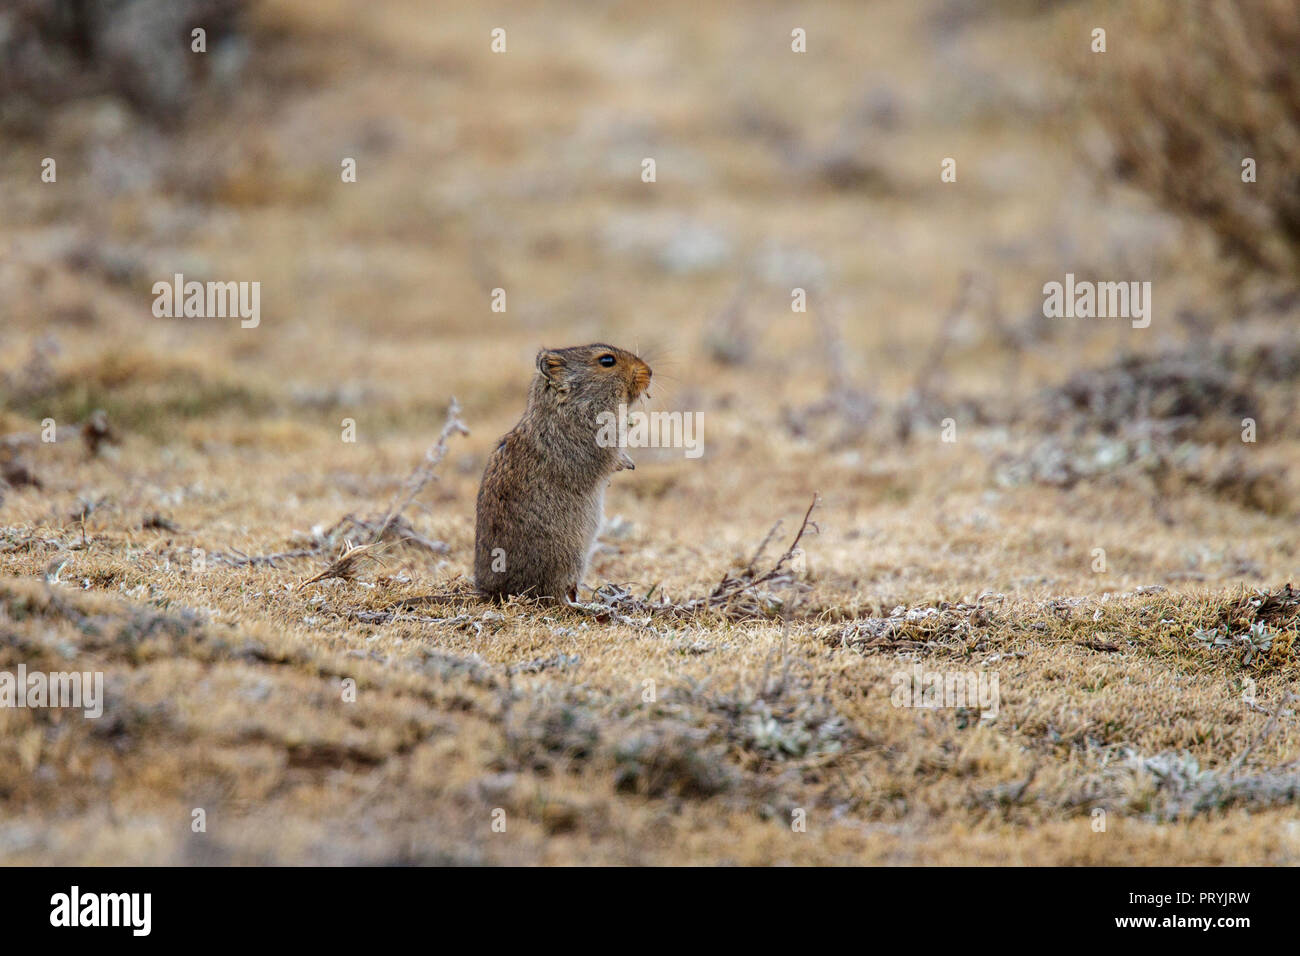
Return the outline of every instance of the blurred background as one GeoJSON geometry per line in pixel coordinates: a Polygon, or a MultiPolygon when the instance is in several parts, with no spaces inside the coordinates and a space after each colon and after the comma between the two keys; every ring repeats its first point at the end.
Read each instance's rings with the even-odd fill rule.
{"type": "MultiPolygon", "coordinates": [[[[399,460],[425,441],[454,393],[477,431],[463,470],[476,477],[484,448],[517,417],[535,349],[599,339],[641,350],[656,368],[655,407],[705,412],[708,456],[668,484],[694,476],[725,499],[738,478],[772,474],[792,455],[859,476],[846,507],[868,494],[896,504],[912,499],[946,418],[979,467],[943,482],[987,490],[1119,483],[1160,508],[1171,489],[1191,488],[1220,520],[1293,514],[1298,345],[1295,290],[1300,239],[1300,75],[1294,67],[1300,17],[1290,2],[1117,4],[1039,0],[768,4],[449,4],[202,0],[18,0],[0,14],[0,174],[0,426],[27,435],[45,418],[80,426],[97,409],[127,447],[261,469],[293,449],[330,455],[335,467],[362,464],[334,435],[345,416],[359,421],[360,447],[399,460]],[[1042,286],[1069,274],[1097,281],[1151,281],[1154,319],[1146,330],[1115,319],[1045,319],[1042,286]],[[261,282],[262,322],[154,317],[152,283],[186,279],[261,282]],[[1242,418],[1259,420],[1259,442],[1242,443],[1242,418]],[[1242,157],[1256,161],[1257,181],[1242,183],[1242,157]],[[791,311],[793,289],[806,290],[807,312],[791,311]],[[642,159],[656,160],[656,182],[642,182],[642,159]],[[944,159],[955,159],[956,183],[940,181],[944,159]],[[56,160],[57,182],[42,181],[43,159],[56,160]],[[194,26],[205,29],[205,53],[191,50],[194,26]],[[342,180],[344,160],[355,159],[356,183],[342,180]]],[[[10,478],[39,468],[11,441],[10,478]]]]}
{"type": "MultiPolygon", "coordinates": [[[[262,470],[297,448],[309,470],[362,464],[334,435],[344,416],[359,422],[360,448],[401,457],[427,438],[454,393],[477,431],[462,469],[476,477],[484,448],[515,420],[536,348],[602,339],[642,351],[657,369],[656,407],[705,412],[707,457],[668,471],[728,499],[738,479],[775,474],[792,455],[858,476],[844,500],[910,501],[947,418],[981,470],[944,481],[995,493],[1024,486],[1134,488],[1171,523],[1293,514],[1297,371],[1296,270],[1300,238],[1300,76],[1294,67],[1300,16],[1289,2],[1116,4],[1035,0],[774,4],[559,4],[462,5],[224,0],[20,0],[0,14],[0,119],[5,133],[0,201],[0,425],[27,435],[45,418],[80,427],[98,409],[135,454],[262,470]],[[173,277],[262,283],[261,323],[154,317],[152,284],[173,277]],[[1097,281],[1151,281],[1153,322],[1043,317],[1043,285],[1069,274],[1097,281]],[[1164,499],[1190,487],[1203,511],[1174,516],[1164,499]],[[1245,417],[1259,421],[1258,443],[1240,440],[1245,417]],[[1242,158],[1255,160],[1257,181],[1242,183],[1242,158]],[[642,159],[656,160],[656,182],[642,182],[642,159]],[[941,182],[940,163],[955,160],[956,182],[941,182]],[[807,312],[791,311],[793,289],[805,290],[807,312]],[[205,29],[205,52],[193,52],[194,26],[205,29]],[[44,159],[56,161],[56,182],[43,181],[44,159]]],[[[17,442],[6,451],[12,487],[40,469],[17,442]]]]}
{"type": "MultiPolygon", "coordinates": [[[[1291,0],[875,0],[871,2],[431,3],[406,0],[8,0],[0,25],[0,663],[103,668],[110,702],[102,722],[5,710],[0,737],[1,857],[25,862],[773,861],[1233,862],[1296,861],[1292,775],[1241,778],[1232,759],[1255,745],[1242,674],[1259,677],[1261,700],[1294,675],[1300,441],[1300,8],[1291,0]],[[655,369],[651,408],[702,413],[704,456],[646,448],[608,490],[608,526],[587,581],[684,600],[745,564],[777,518],[783,547],[816,491],[821,497],[786,631],[759,617],[621,626],[459,606],[403,620],[392,609],[470,573],[475,492],[488,449],[519,417],[537,348],[599,340],[639,351],[655,369]],[[961,667],[994,646],[1004,671],[1001,724],[890,707],[888,674],[922,652],[961,667]],[[368,517],[383,513],[437,434],[453,395],[469,428],[405,514],[401,541],[355,579],[300,588],[368,517]],[[260,320],[156,317],[153,284],[185,280],[261,283],[260,320]],[[1044,316],[1044,284],[1151,282],[1151,323],[1044,316]],[[793,845],[768,821],[798,799],[843,821],[793,845]],[[1100,793],[1133,818],[1115,840],[1096,838],[1086,815],[1100,793]],[[663,712],[626,704],[648,675],[676,694],[663,712]],[[766,683],[776,646],[817,680],[766,683]],[[239,825],[191,837],[194,806],[239,825]],[[511,841],[482,836],[496,806],[511,809],[511,841]],[[340,710],[336,680],[358,674],[361,702],[340,710]],[[1015,604],[1003,617],[970,610],[989,596],[1015,604]],[[927,612],[903,632],[891,609],[919,606],[927,612]],[[1242,802],[1238,816],[1167,823],[1242,802]]],[[[1257,758],[1281,761],[1296,732],[1287,722],[1257,758]]]]}

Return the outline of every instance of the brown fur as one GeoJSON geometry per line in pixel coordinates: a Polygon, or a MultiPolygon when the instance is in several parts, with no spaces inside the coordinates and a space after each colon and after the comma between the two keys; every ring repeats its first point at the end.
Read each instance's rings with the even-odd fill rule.
{"type": "Polygon", "coordinates": [[[516,594],[548,599],[575,598],[603,517],[603,494],[611,474],[632,464],[618,447],[602,447],[597,441],[601,412],[616,413],[620,403],[631,404],[647,390],[652,373],[648,365],[632,353],[600,343],[561,349],[544,349],[537,355],[537,368],[523,416],[513,430],[506,434],[489,457],[477,499],[475,555],[475,584],[482,593],[496,599],[516,594]],[[600,357],[613,355],[615,363],[611,368],[600,365],[600,357]]]}

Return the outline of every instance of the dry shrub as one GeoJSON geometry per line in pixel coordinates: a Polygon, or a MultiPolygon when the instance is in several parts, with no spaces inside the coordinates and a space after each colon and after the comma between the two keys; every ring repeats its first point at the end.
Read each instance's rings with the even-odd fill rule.
{"type": "Polygon", "coordinates": [[[1278,465],[1258,465],[1250,461],[1246,455],[1239,453],[1230,456],[1217,468],[1203,472],[1189,472],[1186,476],[1191,484],[1206,488],[1220,499],[1233,502],[1245,508],[1280,517],[1288,516],[1293,509],[1293,495],[1290,485],[1288,468],[1278,465]]]}
{"type": "Polygon", "coordinates": [[[1189,635],[1204,655],[1211,659],[1235,661],[1239,666],[1265,672],[1281,669],[1293,669],[1296,663],[1296,641],[1300,633],[1300,594],[1289,584],[1271,589],[1254,589],[1216,599],[1207,609],[1209,625],[1198,628],[1189,635]]]}
{"type": "Polygon", "coordinates": [[[1096,777],[1084,780],[1077,802],[1095,805],[1102,801],[1123,806],[1132,813],[1153,822],[1167,822],[1211,815],[1237,806],[1255,809],[1294,804],[1300,793],[1300,776],[1292,763],[1247,774],[1234,773],[1230,770],[1204,769],[1196,758],[1188,752],[1166,752],[1145,756],[1130,751],[1096,777]]]}
{"type": "Polygon", "coordinates": [[[1206,360],[1189,351],[1150,356],[1126,355],[1107,366],[1079,371],[1060,386],[1042,395],[1041,413],[1044,425],[1056,424],[1059,428],[1081,434],[1120,435],[1138,423],[1157,424],[1159,434],[1170,437],[1186,437],[1219,419],[1233,423],[1246,415],[1258,415],[1259,400],[1247,382],[1235,378],[1216,362],[1206,360]]]}
{"type": "Polygon", "coordinates": [[[209,71],[238,64],[242,16],[249,5],[247,0],[19,0],[0,12],[0,122],[41,129],[50,107],[78,97],[113,94],[157,121],[170,122],[179,119],[209,71]],[[206,30],[207,54],[191,53],[191,31],[198,26],[206,30]]]}
{"type": "Polygon", "coordinates": [[[1300,592],[1288,584],[1272,590],[1255,589],[1225,601],[1219,612],[1218,622],[1227,629],[1246,630],[1259,623],[1280,630],[1300,630],[1300,592]]]}
{"type": "Polygon", "coordinates": [[[32,449],[35,443],[31,436],[20,434],[0,437],[0,502],[3,502],[3,492],[6,487],[13,487],[17,488],[27,486],[38,488],[43,487],[32,466],[30,459],[32,449]]]}
{"type": "Polygon", "coordinates": [[[980,595],[974,604],[941,602],[934,606],[896,607],[886,616],[860,618],[849,622],[837,631],[829,632],[824,637],[831,645],[853,648],[861,653],[908,651],[926,651],[944,644],[962,646],[969,650],[983,649],[987,636],[987,629],[1000,622],[997,606],[1005,600],[1005,595],[986,593],[980,595]]]}
{"type": "Polygon", "coordinates": [[[681,722],[665,720],[632,732],[617,742],[615,749],[615,785],[619,791],[640,793],[652,797],[672,796],[701,799],[729,790],[736,782],[736,772],[725,760],[723,749],[717,745],[708,745],[708,732],[681,722]]]}
{"type": "Polygon", "coordinates": [[[1293,278],[1300,259],[1300,171],[1293,160],[1300,151],[1300,72],[1294,66],[1300,44],[1300,7],[1291,0],[1176,0],[1172,2],[1124,4],[1108,38],[1108,52],[1088,68],[1095,82],[1094,107],[1113,143],[1115,171],[1179,215],[1208,224],[1227,253],[1247,268],[1293,278]],[[1248,157],[1256,161],[1257,183],[1242,182],[1242,161],[1248,157]]]}
{"type": "Polygon", "coordinates": [[[1292,433],[1294,344],[1284,332],[1276,333],[1272,350],[1255,338],[1237,334],[1224,343],[1205,343],[1149,355],[1125,354],[1104,365],[1080,370],[1060,385],[1042,390],[1020,414],[1037,439],[997,456],[993,463],[994,479],[1005,487],[1033,483],[1069,488],[1086,481],[1105,480],[1146,487],[1169,499],[1197,488],[1248,509],[1276,516],[1290,515],[1296,505],[1293,479],[1286,464],[1271,460],[1259,461],[1246,451],[1242,439],[1245,419],[1256,420],[1274,436],[1292,433]]]}

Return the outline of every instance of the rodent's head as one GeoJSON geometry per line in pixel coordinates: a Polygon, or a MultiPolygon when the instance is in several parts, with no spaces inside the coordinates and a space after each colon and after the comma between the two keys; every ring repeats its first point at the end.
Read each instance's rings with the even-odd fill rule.
{"type": "Polygon", "coordinates": [[[556,402],[572,402],[578,405],[612,410],[622,403],[630,404],[647,391],[652,375],[651,368],[635,354],[603,343],[557,349],[543,349],[537,355],[537,367],[543,391],[555,393],[556,402]]]}

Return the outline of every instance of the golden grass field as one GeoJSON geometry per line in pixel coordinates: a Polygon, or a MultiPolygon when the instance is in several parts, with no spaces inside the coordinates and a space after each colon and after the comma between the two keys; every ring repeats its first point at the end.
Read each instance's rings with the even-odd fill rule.
{"type": "Polygon", "coordinates": [[[41,135],[7,141],[0,167],[0,669],[103,671],[105,715],[0,708],[0,861],[11,864],[1296,864],[1300,859],[1297,649],[1300,349],[1295,298],[1244,295],[1204,235],[1098,171],[1098,134],[1079,93],[1114,61],[1086,51],[1095,13],[1124,37],[1121,7],[939,3],[731,3],[430,5],[409,0],[269,0],[254,7],[252,51],[239,84],[206,92],[179,129],[158,130],[109,97],[66,105],[41,135]],[[702,413],[705,455],[636,449],[605,498],[610,525],[586,583],[629,590],[610,610],[481,603],[469,593],[476,487],[489,449],[519,416],[537,348],[591,341],[637,350],[656,370],[650,408],[702,413]],[[1069,273],[1153,282],[1153,324],[1042,317],[1042,286],[1069,273]],[[262,282],[262,321],[154,318],[151,285],[174,275],[262,282]],[[379,553],[350,576],[307,583],[389,511],[441,430],[454,395],[466,426],[407,509],[379,553]],[[998,676],[999,709],[894,707],[893,675],[914,668],[998,676]],[[766,581],[815,500],[802,552],[766,581]],[[78,431],[98,408],[114,433],[98,447],[78,431]],[[730,574],[732,598],[690,606],[730,574]],[[58,158],[58,183],[39,180],[44,156],[58,158]],[[957,158],[958,182],[940,183],[942,158],[957,158]],[[488,49],[495,26],[508,29],[508,53],[488,49]],[[357,183],[340,182],[341,158],[357,159],[357,183]],[[794,26],[807,29],[808,53],[790,52],[794,26]],[[642,158],[656,158],[657,182],[641,182],[642,158]],[[1241,441],[1244,416],[1258,420],[1258,441],[1241,441]],[[794,287],[807,290],[807,313],[790,311],[794,287]]]}

